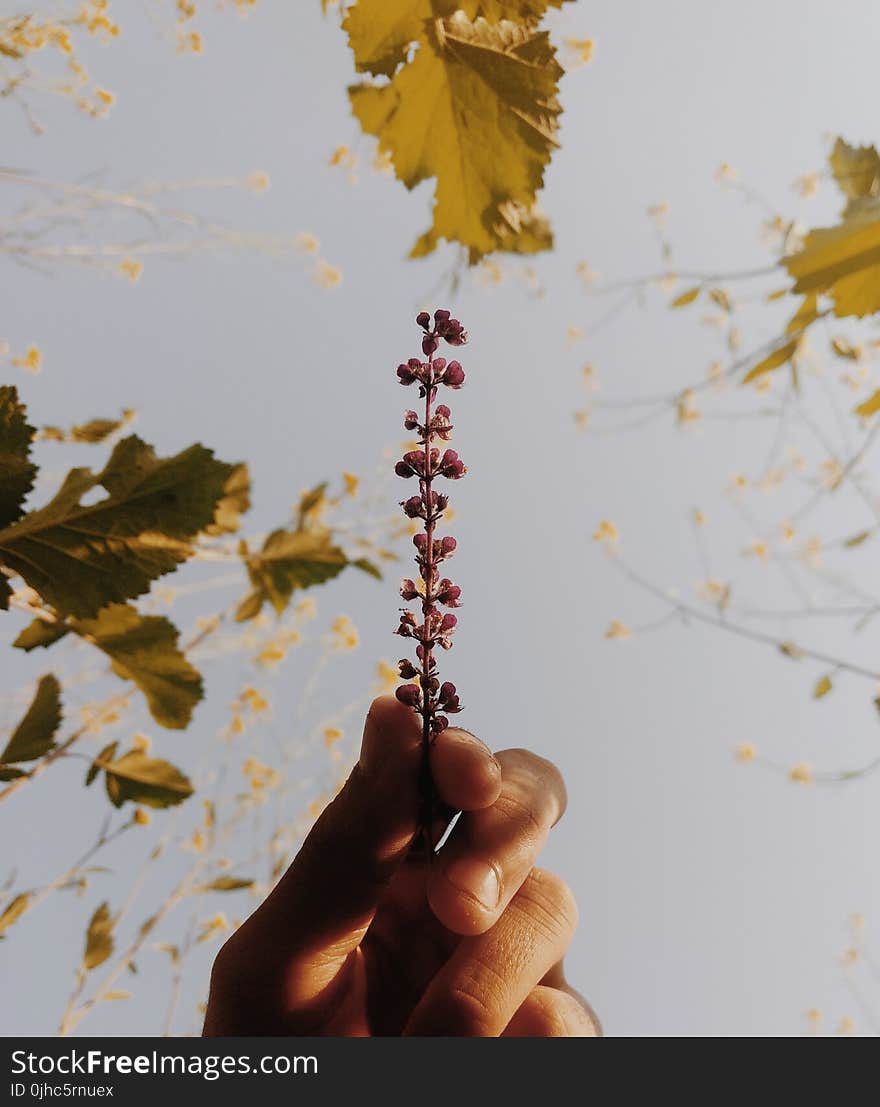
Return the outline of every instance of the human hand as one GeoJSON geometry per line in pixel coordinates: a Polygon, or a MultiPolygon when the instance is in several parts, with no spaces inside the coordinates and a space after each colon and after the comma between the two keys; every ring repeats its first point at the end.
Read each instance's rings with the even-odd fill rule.
{"type": "Polygon", "coordinates": [[[565,787],[555,766],[526,750],[513,749],[493,754],[468,732],[451,727],[440,734],[431,749],[431,767],[437,796],[453,811],[463,812],[449,839],[429,863],[407,854],[417,829],[421,726],[413,711],[390,696],[373,702],[366,720],[360,758],[343,789],[318,819],[290,868],[266,900],[221,948],[214,965],[204,1032],[206,1036],[256,1035],[391,1036],[598,1036],[602,1032],[590,1008],[565,981],[561,961],[576,926],[577,909],[571,892],[560,878],[534,867],[536,857],[566,805],[565,787]]]}

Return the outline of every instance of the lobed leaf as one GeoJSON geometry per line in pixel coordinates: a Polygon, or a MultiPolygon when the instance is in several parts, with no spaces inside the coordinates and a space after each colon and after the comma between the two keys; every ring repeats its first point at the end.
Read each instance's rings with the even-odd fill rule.
{"type": "Polygon", "coordinates": [[[0,561],[19,575],[60,613],[88,619],[106,605],[132,598],[148,590],[152,581],[174,569],[191,555],[196,534],[213,524],[234,467],[215,460],[212,452],[197,444],[170,458],[158,458],[152,448],[135,435],[119,441],[103,471],[96,475],[86,468],[72,469],[52,501],[0,532],[0,561]],[[83,504],[83,497],[100,485],[108,494],[96,503],[83,504]]]}
{"type": "Polygon", "coordinates": [[[244,621],[257,615],[267,601],[279,615],[284,611],[294,591],[323,583],[339,575],[350,563],[344,551],[333,543],[331,531],[325,528],[316,528],[308,530],[289,530],[279,529],[269,534],[260,552],[250,552],[244,542],[240,548],[253,590],[241,603],[236,613],[236,620],[244,621]]]}
{"type": "Polygon", "coordinates": [[[14,386],[0,386],[0,527],[5,527],[17,520],[23,513],[22,503],[31,490],[38,470],[29,459],[31,444],[36,430],[27,423],[25,406],[19,402],[17,390],[14,386]]]}
{"type": "MultiPolygon", "coordinates": [[[[400,18],[393,36],[364,43],[356,32],[353,42],[358,67],[387,74],[392,61],[401,62],[417,29],[418,44],[414,56],[399,67],[387,86],[358,85],[349,90],[352,108],[364,131],[378,137],[380,149],[389,154],[399,179],[410,189],[426,179],[436,178],[433,225],[417,241],[411,256],[422,256],[434,250],[441,238],[466,245],[472,262],[515,241],[520,253],[547,248],[549,229],[546,224],[535,224],[530,235],[510,238],[510,211],[532,212],[545,169],[556,146],[560,106],[556,98],[561,71],[547,33],[534,31],[532,23],[490,22],[483,16],[470,20],[461,9],[444,18],[426,18],[422,6],[420,30],[415,6],[393,3],[400,18]]],[[[358,3],[349,16],[358,31],[367,11],[358,3]]]]}

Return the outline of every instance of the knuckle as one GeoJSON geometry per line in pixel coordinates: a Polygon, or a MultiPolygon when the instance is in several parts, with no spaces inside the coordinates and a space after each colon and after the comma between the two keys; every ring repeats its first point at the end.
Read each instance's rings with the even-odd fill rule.
{"type": "Polygon", "coordinates": [[[459,982],[451,986],[441,1005],[443,1022],[461,1036],[480,1037],[492,1036],[493,1019],[491,1002],[483,995],[467,982],[459,982]]]}
{"type": "Polygon", "coordinates": [[[578,925],[579,913],[574,895],[566,882],[556,874],[534,868],[523,885],[519,894],[523,901],[523,905],[532,918],[544,926],[548,933],[570,939],[578,925]]]}
{"type": "Polygon", "coordinates": [[[510,780],[518,782],[523,792],[531,796],[539,796],[547,814],[548,823],[552,825],[561,817],[567,807],[567,791],[562,773],[553,762],[523,748],[514,748],[500,752],[497,756],[510,780]]]}

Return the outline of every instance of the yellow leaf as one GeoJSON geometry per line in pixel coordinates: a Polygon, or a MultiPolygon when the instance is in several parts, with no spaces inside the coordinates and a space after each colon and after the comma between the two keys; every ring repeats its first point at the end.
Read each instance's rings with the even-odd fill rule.
{"type": "Polygon", "coordinates": [[[793,291],[804,294],[811,292],[827,294],[833,301],[835,315],[860,317],[880,311],[880,207],[875,204],[852,215],[836,226],[812,230],[805,238],[803,248],[797,253],[783,257],[782,262],[796,282],[793,291]]]}
{"type": "Polygon", "coordinates": [[[28,907],[30,899],[30,895],[27,892],[14,897],[0,914],[0,935],[13,924],[24,914],[28,907]]]}
{"type": "Polygon", "coordinates": [[[874,146],[854,147],[838,136],[829,158],[830,167],[836,183],[849,201],[876,197],[880,194],[880,156],[874,146]]]}
{"type": "Polygon", "coordinates": [[[83,958],[83,968],[90,971],[105,962],[112,954],[114,947],[114,943],[112,934],[114,922],[110,914],[108,905],[105,901],[94,912],[87,928],[85,948],[83,958]]]}
{"type": "MultiPolygon", "coordinates": [[[[481,17],[472,22],[459,10],[448,18],[423,23],[413,59],[400,67],[387,87],[357,86],[350,90],[352,108],[364,131],[378,136],[380,149],[389,155],[399,179],[410,189],[426,179],[436,178],[433,226],[417,242],[413,253],[419,257],[432,251],[441,238],[466,245],[472,263],[495,250],[506,249],[504,207],[512,203],[530,213],[556,142],[558,114],[557,85],[562,72],[547,34],[508,21],[491,24],[481,17]]],[[[545,235],[519,242],[520,252],[544,247],[545,235]]]]}
{"type": "Polygon", "coordinates": [[[831,678],[826,674],[821,677],[816,683],[813,690],[813,698],[820,699],[827,695],[832,690],[833,686],[831,678]]]}
{"type": "Polygon", "coordinates": [[[766,295],[766,302],[773,302],[782,298],[788,294],[790,290],[787,288],[780,288],[766,295]]]}
{"type": "Polygon", "coordinates": [[[134,748],[116,760],[99,758],[95,764],[105,772],[105,782],[107,793],[114,806],[119,807],[128,800],[151,807],[160,809],[179,804],[192,795],[193,789],[190,780],[170,762],[150,757],[134,748]]]}
{"type": "Polygon", "coordinates": [[[865,401],[855,408],[855,413],[863,417],[871,416],[880,410],[880,390],[877,390],[865,401]]]}
{"type": "Polygon", "coordinates": [[[789,641],[785,641],[780,644],[779,648],[782,653],[792,659],[797,660],[801,659],[803,655],[802,650],[793,642],[789,641]]]}
{"type": "Polygon", "coordinates": [[[698,296],[702,287],[698,285],[685,291],[672,300],[670,304],[670,308],[678,308],[686,306],[694,302],[698,296]]]}
{"type": "Polygon", "coordinates": [[[831,341],[831,347],[833,352],[839,357],[843,359],[856,361],[860,359],[861,353],[858,347],[853,346],[848,340],[841,336],[836,336],[831,341]]]}
{"type": "Polygon", "coordinates": [[[54,745],[54,735],[60,725],[62,717],[59,682],[54,675],[48,674],[40,679],[33,700],[26,713],[16,728],[0,756],[0,763],[7,764],[36,760],[50,751],[54,745]]]}
{"type": "Polygon", "coordinates": [[[874,533],[870,530],[866,530],[861,532],[860,532],[846,540],[844,543],[844,548],[856,548],[865,542],[874,533]]]}
{"type": "Polygon", "coordinates": [[[798,340],[792,340],[774,351],[750,370],[743,380],[743,384],[748,383],[766,373],[773,371],[789,361],[796,352],[798,347],[798,340]]]}
{"type": "Polygon", "coordinates": [[[786,332],[789,336],[799,336],[818,318],[817,301],[817,296],[814,292],[804,297],[796,312],[787,325],[786,332]]]}

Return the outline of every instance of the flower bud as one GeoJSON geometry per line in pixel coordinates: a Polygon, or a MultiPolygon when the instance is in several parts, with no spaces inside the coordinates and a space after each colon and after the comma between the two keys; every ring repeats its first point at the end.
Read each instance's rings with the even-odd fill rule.
{"type": "Polygon", "coordinates": [[[414,410],[406,410],[404,418],[404,428],[410,431],[417,429],[419,425],[419,416],[414,410]]]}
{"type": "Polygon", "coordinates": [[[405,680],[410,680],[418,675],[418,671],[408,659],[401,659],[398,664],[398,669],[400,677],[405,680]]]}
{"type": "Polygon", "coordinates": [[[397,688],[395,694],[398,701],[407,706],[418,709],[421,701],[420,691],[417,685],[413,684],[405,684],[397,688]]]}
{"type": "Polygon", "coordinates": [[[420,594],[414,581],[408,578],[404,578],[401,582],[400,589],[400,596],[406,601],[410,601],[419,598],[420,594]]]}
{"type": "Polygon", "coordinates": [[[437,309],[434,313],[435,326],[445,325],[450,318],[450,311],[443,309],[437,309]]]}
{"type": "Polygon", "coordinates": [[[426,330],[430,325],[430,316],[428,312],[422,311],[416,316],[416,324],[426,330]]]}
{"type": "Polygon", "coordinates": [[[399,383],[403,385],[411,385],[416,379],[415,375],[409,367],[404,364],[399,364],[397,371],[397,375],[399,379],[399,383]]]}
{"type": "Polygon", "coordinates": [[[450,536],[446,536],[438,541],[440,557],[447,558],[453,556],[457,546],[456,538],[450,536]]]}
{"type": "Polygon", "coordinates": [[[458,361],[451,361],[447,366],[443,378],[443,383],[449,387],[455,389],[461,388],[465,379],[465,374],[463,369],[458,361]]]}
{"type": "Polygon", "coordinates": [[[427,543],[428,541],[427,536],[424,532],[420,532],[413,536],[413,544],[419,553],[423,556],[427,553],[427,543]]]}
{"type": "Polygon", "coordinates": [[[401,504],[406,515],[411,519],[424,517],[424,506],[421,496],[412,496],[401,504]]]}
{"type": "Polygon", "coordinates": [[[458,602],[461,595],[461,588],[445,577],[439,584],[435,597],[438,602],[448,607],[453,608],[460,606],[458,602]]]}
{"type": "Polygon", "coordinates": [[[436,338],[427,335],[422,341],[422,349],[424,354],[429,357],[435,352],[439,344],[436,338]]]}

